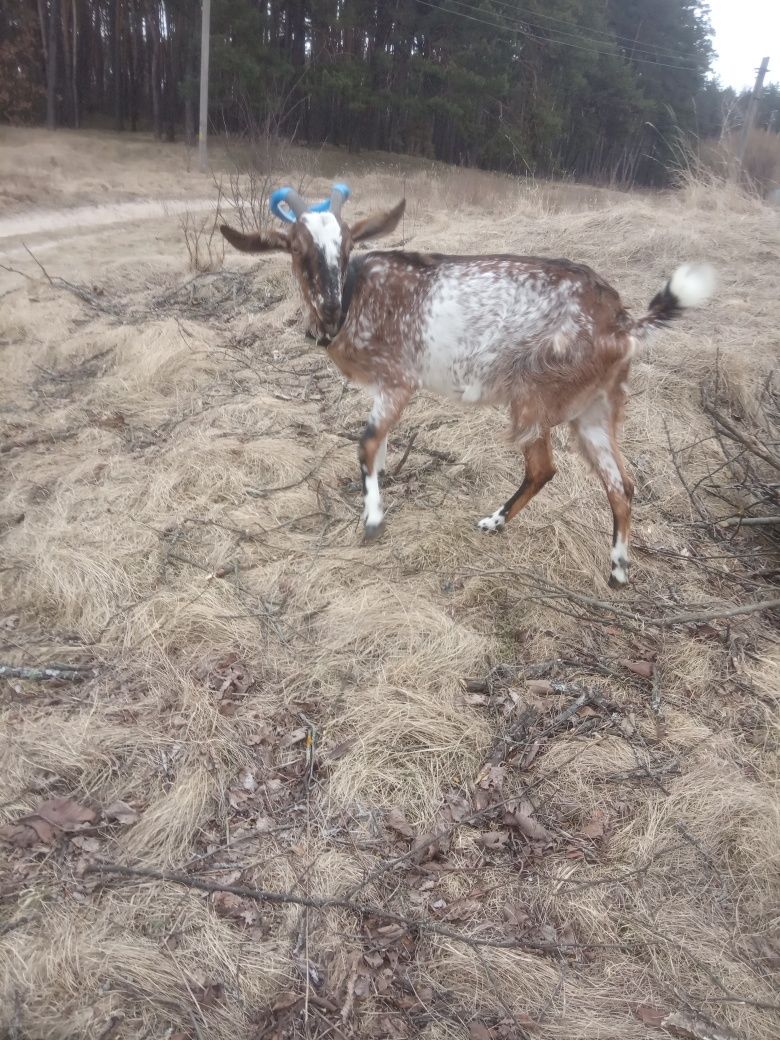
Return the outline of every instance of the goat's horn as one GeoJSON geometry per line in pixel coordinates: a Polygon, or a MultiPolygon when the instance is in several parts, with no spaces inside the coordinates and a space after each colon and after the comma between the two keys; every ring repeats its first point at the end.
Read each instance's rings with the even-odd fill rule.
{"type": "Polygon", "coordinates": [[[349,187],[342,183],[336,183],[332,185],[330,199],[330,203],[329,207],[331,212],[336,216],[340,216],[341,209],[343,204],[347,199],[351,193],[349,187]]]}
{"type": "Polygon", "coordinates": [[[281,219],[289,223],[293,223],[302,216],[306,209],[306,205],[295,189],[291,187],[279,188],[272,193],[269,199],[269,205],[272,213],[281,219]],[[286,205],[287,209],[280,208],[282,203],[286,205]]]}

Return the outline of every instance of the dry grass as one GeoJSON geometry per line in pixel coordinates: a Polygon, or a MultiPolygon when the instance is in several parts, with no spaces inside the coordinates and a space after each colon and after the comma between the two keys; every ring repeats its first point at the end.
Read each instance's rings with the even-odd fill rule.
{"type": "MultiPolygon", "coordinates": [[[[636,362],[624,446],[637,480],[634,588],[621,599],[606,588],[609,522],[604,494],[560,436],[557,478],[502,539],[483,540],[472,525],[518,485],[520,467],[497,412],[452,413],[431,397],[413,403],[390,452],[391,469],[413,429],[420,432],[405,467],[388,488],[389,531],[377,545],[360,545],[354,442],[368,406],[301,334],[286,258],[228,256],[221,271],[192,278],[176,217],[28,239],[51,273],[102,291],[95,299],[119,307],[112,317],[49,285],[13,239],[6,261],[30,277],[2,272],[0,330],[2,380],[2,658],[13,663],[91,663],[99,672],[83,684],[1,681],[0,803],[4,823],[58,795],[103,809],[121,799],[138,813],[130,826],[102,820],[93,835],[30,851],[6,847],[0,894],[0,1034],[20,1038],[109,1036],[126,1039],[177,1034],[221,1040],[288,1035],[463,1037],[472,1018],[489,1024],[515,1016],[538,1037],[631,1040],[658,1034],[632,1012],[635,1004],[698,1009],[747,1040],[778,1036],[777,991],[778,659],[769,620],[753,614],[698,634],[687,628],[636,633],[561,613],[572,604],[540,595],[520,579],[528,570],[561,586],[645,612],[769,597],[772,581],[746,578],[740,555],[770,567],[772,543],[739,533],[729,551],[703,529],[672,465],[664,422],[676,447],[711,435],[699,390],[717,366],[735,404],[750,403],[776,359],[778,218],[747,196],[694,185],[657,198],[405,167],[354,173],[354,214],[408,195],[404,239],[410,248],[565,255],[594,265],[638,312],[680,260],[707,258],[720,268],[722,289],[714,306],[664,333],[636,362]],[[347,891],[409,845],[385,826],[386,811],[397,807],[418,835],[439,827],[453,798],[520,797],[529,787],[536,818],[553,836],[544,847],[516,834],[497,849],[483,847],[483,832],[502,828],[501,813],[458,826],[437,860],[384,872],[359,898],[481,936],[576,944],[560,954],[474,947],[430,934],[395,941],[377,970],[377,923],[338,911],[243,905],[149,880],[99,883],[84,869],[101,861],[183,870],[202,879],[325,896],[347,891]],[[465,697],[461,680],[503,665],[533,666],[556,657],[580,662],[541,673],[594,687],[611,703],[540,736],[571,698],[510,677],[483,695],[465,697]],[[662,716],[650,710],[651,685],[619,662],[656,657],[662,676],[662,716]],[[335,1005],[297,1006],[274,1034],[272,1006],[306,986],[335,1005]],[[309,786],[303,736],[314,727],[316,771],[309,786]],[[523,768],[523,754],[536,738],[539,754],[523,768]]],[[[105,136],[15,132],[6,137],[19,203],[100,200],[100,184],[116,184],[115,195],[208,195],[209,180],[186,170],[183,153],[105,136]],[[19,150],[53,156],[21,190],[19,150]]],[[[718,463],[718,447],[709,440],[687,458],[693,480],[718,463]]]]}

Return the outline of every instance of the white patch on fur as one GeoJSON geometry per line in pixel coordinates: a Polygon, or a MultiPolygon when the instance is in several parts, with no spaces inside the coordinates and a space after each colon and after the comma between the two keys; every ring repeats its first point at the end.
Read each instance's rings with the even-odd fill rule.
{"type": "Polygon", "coordinates": [[[589,422],[587,417],[580,417],[578,428],[580,435],[593,449],[598,470],[610,487],[616,490],[623,490],[623,482],[620,470],[615,459],[608,430],[597,420],[589,422]]]}
{"type": "Polygon", "coordinates": [[[521,374],[524,367],[533,372],[547,366],[551,356],[563,357],[571,351],[583,321],[576,285],[565,279],[553,286],[544,272],[527,270],[513,261],[475,258],[466,264],[444,262],[436,269],[421,305],[418,328],[408,330],[421,345],[419,378],[422,388],[467,404],[508,402],[511,385],[506,369],[521,374]]]}
{"type": "Polygon", "coordinates": [[[377,471],[372,474],[366,475],[365,482],[366,489],[365,494],[363,519],[364,523],[367,528],[374,528],[379,526],[383,519],[383,513],[377,471]]]}
{"type": "Polygon", "coordinates": [[[617,582],[621,584],[627,584],[629,580],[628,571],[628,546],[619,535],[611,551],[611,570],[612,578],[617,582]]]}
{"type": "Polygon", "coordinates": [[[488,517],[481,519],[478,523],[479,530],[489,533],[499,530],[505,525],[506,521],[505,517],[500,508],[495,513],[488,517]]]}
{"type": "Polygon", "coordinates": [[[683,308],[692,308],[702,306],[713,296],[716,288],[716,275],[713,267],[708,264],[694,264],[686,263],[677,268],[672,275],[669,284],[669,289],[683,308]]]}
{"type": "Polygon", "coordinates": [[[376,455],[376,470],[377,474],[385,470],[386,466],[387,444],[387,436],[385,436],[382,441],[376,455]]]}
{"type": "Polygon", "coordinates": [[[339,267],[339,263],[342,241],[342,235],[341,228],[336,218],[329,212],[316,213],[306,212],[299,218],[309,231],[317,247],[322,251],[327,265],[330,269],[339,267]]]}

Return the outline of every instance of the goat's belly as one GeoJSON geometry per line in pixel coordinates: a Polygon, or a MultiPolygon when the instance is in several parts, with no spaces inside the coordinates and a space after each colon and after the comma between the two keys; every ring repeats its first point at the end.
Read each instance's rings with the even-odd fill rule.
{"type": "Polygon", "coordinates": [[[451,400],[469,404],[480,404],[489,395],[486,386],[486,373],[482,366],[466,360],[459,362],[448,359],[442,363],[435,358],[429,358],[422,369],[420,380],[421,388],[451,400]]]}

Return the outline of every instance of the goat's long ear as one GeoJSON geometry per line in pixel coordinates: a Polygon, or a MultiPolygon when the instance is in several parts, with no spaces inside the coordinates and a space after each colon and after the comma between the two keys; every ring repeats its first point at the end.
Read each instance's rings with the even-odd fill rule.
{"type": "Polygon", "coordinates": [[[387,235],[396,228],[405,210],[405,200],[401,200],[394,208],[386,212],[378,213],[358,221],[350,227],[353,241],[358,242],[387,235]]]}
{"type": "Polygon", "coordinates": [[[254,233],[243,233],[236,230],[227,225],[221,225],[220,230],[222,234],[230,244],[240,251],[255,253],[276,250],[290,251],[290,241],[287,234],[276,229],[254,233]]]}

